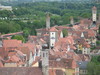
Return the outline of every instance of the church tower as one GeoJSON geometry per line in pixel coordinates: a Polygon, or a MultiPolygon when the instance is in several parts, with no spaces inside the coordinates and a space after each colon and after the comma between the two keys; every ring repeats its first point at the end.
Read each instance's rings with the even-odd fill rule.
{"type": "Polygon", "coordinates": [[[49,29],[50,27],[50,13],[47,12],[46,15],[46,28],[49,29]]]}
{"type": "Polygon", "coordinates": [[[53,27],[49,30],[50,40],[50,48],[52,49],[57,41],[58,39],[58,30],[54,27],[53,27]]]}
{"type": "Polygon", "coordinates": [[[70,24],[73,25],[74,25],[74,21],[73,17],[70,17],[70,24]]]}
{"type": "Polygon", "coordinates": [[[93,24],[96,24],[97,18],[97,8],[94,6],[92,9],[92,18],[93,24]]]}
{"type": "Polygon", "coordinates": [[[97,8],[94,6],[92,9],[92,24],[89,28],[89,29],[95,27],[96,27],[97,15],[97,8]]]}
{"type": "Polygon", "coordinates": [[[46,44],[45,43],[42,47],[41,55],[42,63],[42,69],[43,75],[49,75],[49,70],[48,72],[49,64],[49,46],[46,44]]]}

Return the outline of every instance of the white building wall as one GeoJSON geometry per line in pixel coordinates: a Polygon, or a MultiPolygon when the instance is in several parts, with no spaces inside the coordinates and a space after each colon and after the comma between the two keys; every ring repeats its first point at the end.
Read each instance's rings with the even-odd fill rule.
{"type": "Polygon", "coordinates": [[[83,48],[83,49],[82,53],[85,54],[90,54],[90,48],[83,48]]]}
{"type": "Polygon", "coordinates": [[[56,39],[56,32],[50,32],[50,47],[53,47],[55,45],[56,39]]]}
{"type": "Polygon", "coordinates": [[[61,38],[63,38],[63,32],[61,32],[60,37],[61,38]]]}
{"type": "Polygon", "coordinates": [[[96,13],[93,13],[93,17],[92,15],[93,21],[96,21],[96,13]]]}

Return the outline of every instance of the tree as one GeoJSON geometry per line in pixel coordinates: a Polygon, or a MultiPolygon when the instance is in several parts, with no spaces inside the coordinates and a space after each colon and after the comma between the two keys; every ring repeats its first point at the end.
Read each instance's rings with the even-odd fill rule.
{"type": "Polygon", "coordinates": [[[25,40],[23,36],[21,35],[14,35],[16,36],[12,36],[11,40],[12,39],[22,40],[22,42],[25,42],[25,40]]]}
{"type": "Polygon", "coordinates": [[[91,61],[89,62],[87,67],[88,73],[87,75],[99,75],[100,73],[99,69],[100,71],[100,56],[93,56],[91,61]]]}
{"type": "Polygon", "coordinates": [[[63,31],[63,37],[64,37],[68,36],[68,32],[67,29],[63,29],[62,33],[63,31]]]}

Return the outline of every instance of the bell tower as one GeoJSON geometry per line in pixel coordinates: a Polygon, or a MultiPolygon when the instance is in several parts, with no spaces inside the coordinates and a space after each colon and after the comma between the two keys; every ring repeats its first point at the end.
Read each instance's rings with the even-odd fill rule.
{"type": "Polygon", "coordinates": [[[58,40],[58,30],[54,27],[52,27],[49,31],[50,38],[49,36],[50,40],[50,48],[53,49],[55,44],[58,40]]]}
{"type": "Polygon", "coordinates": [[[46,28],[49,29],[50,27],[50,13],[47,12],[46,15],[46,28]]]}
{"type": "Polygon", "coordinates": [[[92,25],[88,28],[91,28],[96,27],[97,15],[97,8],[94,6],[92,9],[92,25]]]}
{"type": "Polygon", "coordinates": [[[74,20],[72,16],[70,18],[70,24],[73,25],[74,25],[74,20]]]}
{"type": "Polygon", "coordinates": [[[94,6],[92,9],[92,18],[93,24],[96,24],[97,18],[97,8],[94,6]]]}
{"type": "Polygon", "coordinates": [[[48,71],[49,65],[49,46],[46,44],[45,43],[42,47],[41,55],[42,63],[42,69],[43,75],[49,75],[48,71]]]}

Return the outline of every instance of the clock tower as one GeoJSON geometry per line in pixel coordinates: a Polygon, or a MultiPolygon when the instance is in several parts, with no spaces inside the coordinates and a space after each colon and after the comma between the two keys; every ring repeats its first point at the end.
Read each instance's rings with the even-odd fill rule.
{"type": "Polygon", "coordinates": [[[58,30],[54,27],[53,26],[50,30],[49,35],[50,33],[50,48],[52,49],[57,41],[58,39],[58,30]]]}

